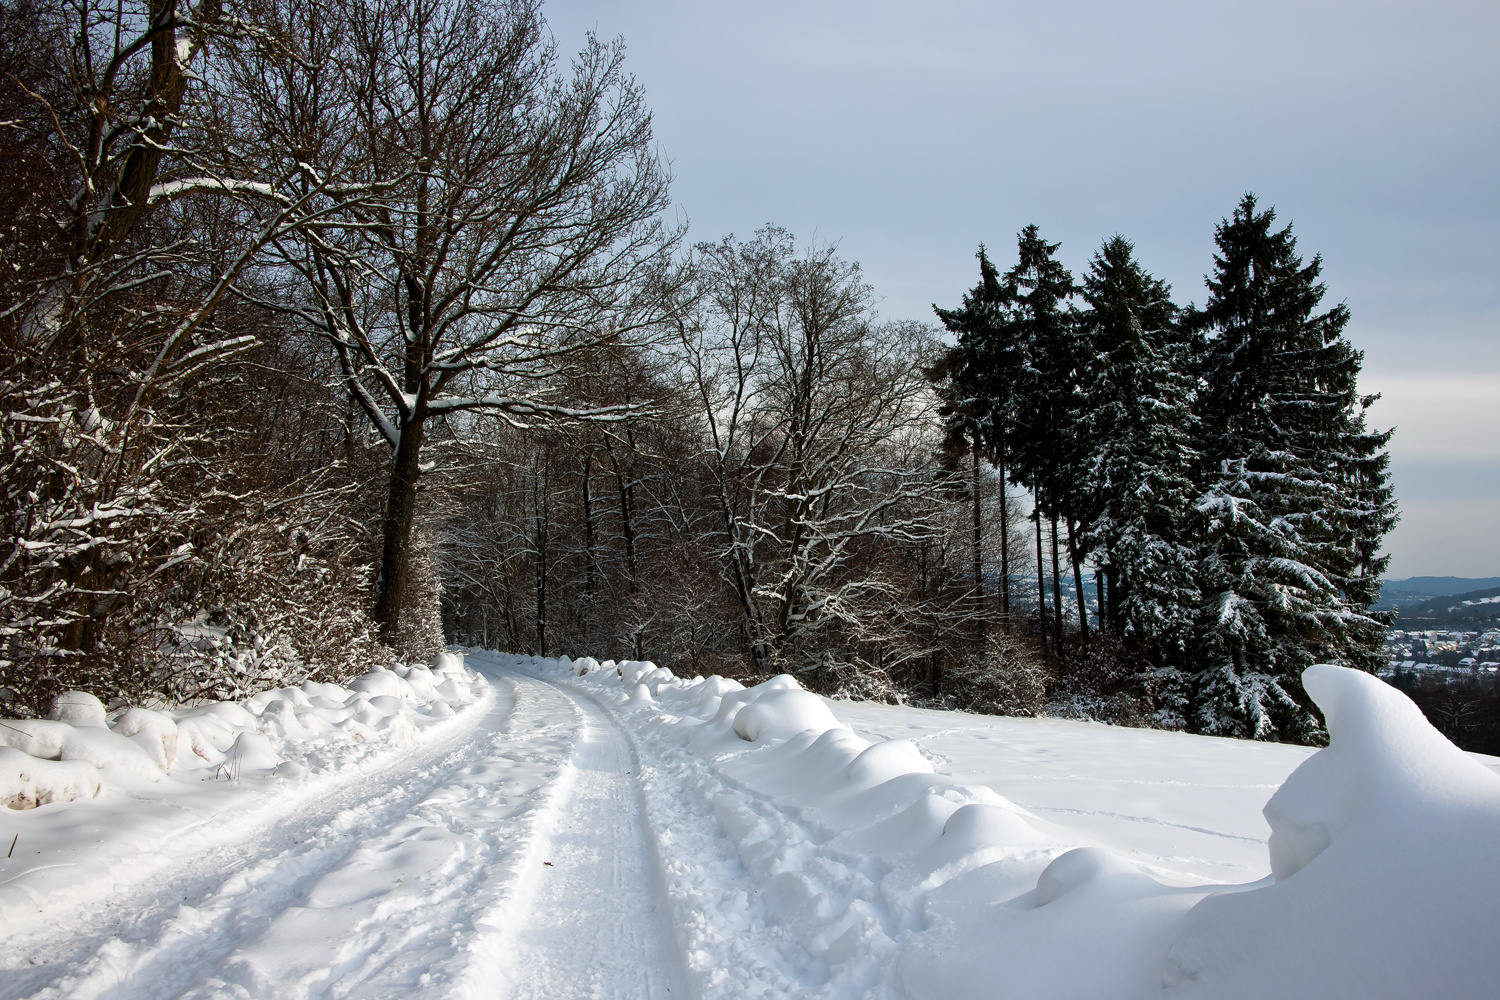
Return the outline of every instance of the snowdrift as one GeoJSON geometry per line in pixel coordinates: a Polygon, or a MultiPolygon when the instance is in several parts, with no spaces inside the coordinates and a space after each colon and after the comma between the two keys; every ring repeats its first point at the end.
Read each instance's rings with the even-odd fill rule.
{"type": "Polygon", "coordinates": [[[1375,677],[1330,666],[1313,666],[1304,675],[1305,687],[1326,715],[1331,744],[1299,767],[1264,807],[1271,826],[1270,857],[1276,883],[1250,892],[1206,898],[1189,916],[1165,960],[1164,981],[1171,994],[1186,997],[1494,997],[1500,968],[1492,940],[1495,918],[1500,912],[1500,777],[1435,732],[1410,699],[1375,677]]]}
{"type": "Polygon", "coordinates": [[[238,703],[223,702],[167,711],[130,707],[109,714],[97,696],[72,690],[57,696],[46,720],[0,720],[0,802],[13,811],[96,797],[114,788],[129,789],[170,776],[182,781],[215,780],[239,781],[252,777],[298,778],[335,768],[341,744],[412,744],[422,730],[455,715],[455,709],[471,704],[483,682],[464,667],[461,656],[444,652],[433,667],[419,664],[375,669],[346,687],[316,682],[265,692],[238,703]]]}
{"type": "MultiPolygon", "coordinates": [[[[674,747],[717,780],[700,781],[715,820],[744,868],[760,878],[763,910],[801,950],[796,957],[828,996],[993,997],[1468,997],[1493,996],[1500,959],[1485,943],[1500,894],[1500,777],[1443,739],[1404,695],[1370,675],[1332,666],[1314,666],[1303,675],[1308,691],[1327,716],[1332,745],[1310,756],[1266,803],[1272,879],[1246,885],[1171,885],[1114,852],[1082,842],[987,788],[968,787],[942,774],[906,739],[871,743],[839,723],[821,700],[784,675],[748,689],[722,678],[682,680],[651,663],[561,659],[529,662],[543,673],[568,674],[632,723],[643,739],[674,747]]],[[[680,920],[697,908],[715,904],[686,877],[675,892],[680,920]]]]}

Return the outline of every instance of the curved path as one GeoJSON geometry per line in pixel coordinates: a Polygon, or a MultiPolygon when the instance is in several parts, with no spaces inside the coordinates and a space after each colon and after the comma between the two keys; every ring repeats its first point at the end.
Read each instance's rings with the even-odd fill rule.
{"type": "Polygon", "coordinates": [[[641,809],[637,767],[627,740],[602,709],[588,699],[473,656],[471,663],[492,679],[497,695],[471,722],[369,771],[349,776],[326,795],[227,836],[213,848],[173,862],[167,875],[114,886],[110,901],[40,934],[0,942],[0,998],[340,997],[540,997],[667,998],[684,996],[680,958],[660,901],[660,875],[641,809]]]}

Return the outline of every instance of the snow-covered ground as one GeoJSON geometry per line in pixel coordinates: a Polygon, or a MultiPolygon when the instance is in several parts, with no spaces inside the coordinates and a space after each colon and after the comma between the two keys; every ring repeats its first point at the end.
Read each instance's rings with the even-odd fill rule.
{"type": "Polygon", "coordinates": [[[1266,844],[1270,831],[1261,810],[1271,793],[1313,752],[1311,748],[1189,735],[1056,719],[1013,719],[861,703],[833,702],[834,714],[866,739],[911,739],[938,770],[970,784],[986,786],[1061,828],[1076,842],[1111,848],[1166,879],[1185,882],[1252,882],[1270,873],[1266,844]]]}
{"type": "Polygon", "coordinates": [[[1393,688],[1347,670],[1314,668],[1307,685],[1327,713],[1334,744],[1322,751],[1053,720],[1018,720],[821,700],[781,677],[749,690],[719,678],[682,680],[649,664],[519,658],[472,653],[354,683],[268,693],[243,704],[173,713],[179,759],[127,764],[98,749],[128,728],[148,755],[166,727],[87,717],[2,740],[23,746],[0,758],[0,782],[20,758],[72,769],[86,798],[0,813],[0,895],[0,1000],[13,997],[886,997],[1490,997],[1500,979],[1500,957],[1487,945],[1500,896],[1500,779],[1492,765],[1452,749],[1393,688]]]}

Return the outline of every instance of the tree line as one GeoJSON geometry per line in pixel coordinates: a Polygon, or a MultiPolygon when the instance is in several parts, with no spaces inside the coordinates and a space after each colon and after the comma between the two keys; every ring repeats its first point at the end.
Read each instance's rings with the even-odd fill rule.
{"type": "MultiPolygon", "coordinates": [[[[1365,411],[1377,397],[1359,393],[1360,354],[1343,336],[1350,314],[1342,304],[1322,312],[1321,258],[1303,261],[1290,226],[1277,228],[1274,213],[1247,194],[1215,231],[1216,250],[1203,308],[1175,306],[1168,287],[1141,266],[1128,239],[1107,239],[1077,283],[1033,225],[1019,234],[1016,265],[1002,275],[980,248],[980,281],[957,308],[937,312],[957,340],[939,370],[950,448],[970,450],[1035,497],[1038,583],[1046,577],[1040,529],[1052,535],[1052,615],[1039,616],[1040,631],[1056,640],[1064,632],[1057,552],[1066,551],[1076,582],[1085,559],[1095,562],[1100,620],[1147,671],[1169,721],[1208,733],[1313,739],[1319,727],[1297,679],[1315,661],[1374,668],[1386,624],[1370,614],[1387,560],[1378,549],[1396,517],[1385,448],[1391,433],[1367,428],[1365,411]]],[[[1088,615],[1080,615],[1078,632],[1087,636],[1088,615]]]]}
{"type": "Polygon", "coordinates": [[[1320,313],[1319,260],[1303,263],[1291,235],[1248,197],[1223,224],[1206,307],[1180,309],[1116,237],[1077,285],[1033,226],[1021,232],[1016,266],[1001,274],[981,248],[979,285],[932,324],[882,319],[857,263],[777,228],[693,245],[664,221],[669,179],[621,44],[590,39],[570,60],[559,55],[536,0],[146,0],[133,4],[14,1],[2,10],[0,229],[0,426],[6,550],[0,561],[0,692],[6,712],[38,712],[64,686],[124,699],[224,697],[307,676],[339,676],[372,659],[426,657],[446,641],[537,652],[650,657],[681,671],[757,676],[788,670],[819,690],[995,711],[1058,711],[1258,737],[1316,738],[1317,725],[1294,674],[1316,658],[1367,666],[1381,626],[1364,612],[1378,589],[1380,539],[1394,520],[1381,434],[1366,430],[1343,306],[1320,313]],[[1081,584],[1091,563],[1100,581],[1092,623],[1081,584]]]}
{"type": "Polygon", "coordinates": [[[474,460],[464,444],[489,419],[517,427],[619,416],[607,407],[564,407],[557,386],[581,351],[622,342],[658,317],[675,238],[659,221],[668,188],[639,88],[624,71],[622,46],[591,39],[572,60],[561,59],[533,0],[142,0],[130,3],[18,0],[3,7],[3,284],[0,401],[7,549],[0,564],[0,686],[15,711],[40,711],[58,687],[83,687],[120,697],[221,697],[312,671],[344,671],[375,656],[426,656],[441,643],[436,573],[422,524],[423,478],[436,485],[474,460]]]}

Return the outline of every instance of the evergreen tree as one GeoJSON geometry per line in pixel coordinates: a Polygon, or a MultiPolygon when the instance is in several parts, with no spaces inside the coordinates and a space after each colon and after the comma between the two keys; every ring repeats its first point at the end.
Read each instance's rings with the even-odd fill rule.
{"type": "Polygon", "coordinates": [[[1059,518],[1065,523],[1075,577],[1085,552],[1075,526],[1093,519],[1086,505],[1085,463],[1080,423],[1085,403],[1082,384],[1090,358],[1071,299],[1078,293],[1070,272],[1055,256],[1059,244],[1049,244],[1040,237],[1038,227],[1030,224],[1018,235],[1018,262],[1002,279],[1014,301],[1011,322],[1024,363],[1017,382],[1013,444],[1015,479],[1033,489],[1040,513],[1053,523],[1055,629],[1062,630],[1056,549],[1059,518]]]}
{"type": "MultiPolygon", "coordinates": [[[[1013,290],[1004,284],[982,244],[977,254],[980,265],[980,282],[964,296],[960,307],[948,310],[934,305],[935,314],[958,341],[930,373],[945,401],[940,411],[945,423],[945,447],[951,452],[949,464],[955,464],[956,452],[962,449],[984,454],[998,470],[1003,494],[1007,477],[1009,435],[1014,424],[1016,390],[1025,362],[1012,314],[1013,290]]],[[[1010,614],[1008,547],[1002,540],[1000,597],[1002,614],[1010,614]]],[[[978,570],[978,468],[974,469],[976,574],[978,570]]],[[[1007,504],[1000,504],[1002,539],[1008,538],[1007,504]]]]}
{"type": "Polygon", "coordinates": [[[1087,481],[1097,511],[1088,532],[1099,551],[1098,562],[1108,568],[1109,588],[1103,616],[1152,666],[1163,667],[1181,664],[1199,596],[1194,579],[1194,552],[1188,542],[1195,456],[1190,443],[1192,382],[1184,371],[1184,350],[1177,333],[1178,310],[1171,300],[1169,287],[1146,272],[1134,258],[1134,245],[1117,234],[1096,253],[1082,283],[1088,308],[1081,319],[1093,356],[1082,429],[1087,457],[1087,481]]]}
{"type": "Polygon", "coordinates": [[[1342,337],[1350,315],[1344,305],[1317,312],[1327,288],[1320,282],[1321,258],[1304,265],[1290,227],[1274,229],[1274,211],[1260,211],[1252,194],[1216,230],[1217,250],[1208,303],[1196,318],[1206,331],[1198,412],[1203,488],[1196,506],[1202,519],[1199,584],[1204,597],[1196,639],[1200,670],[1195,683],[1194,726],[1204,732],[1310,740],[1321,731],[1297,679],[1305,666],[1322,661],[1369,668],[1377,655],[1383,625],[1365,613],[1386,562],[1375,553],[1396,518],[1383,449],[1390,433],[1371,433],[1365,426],[1365,409],[1374,398],[1358,396],[1356,384],[1362,358],[1342,337]]]}

